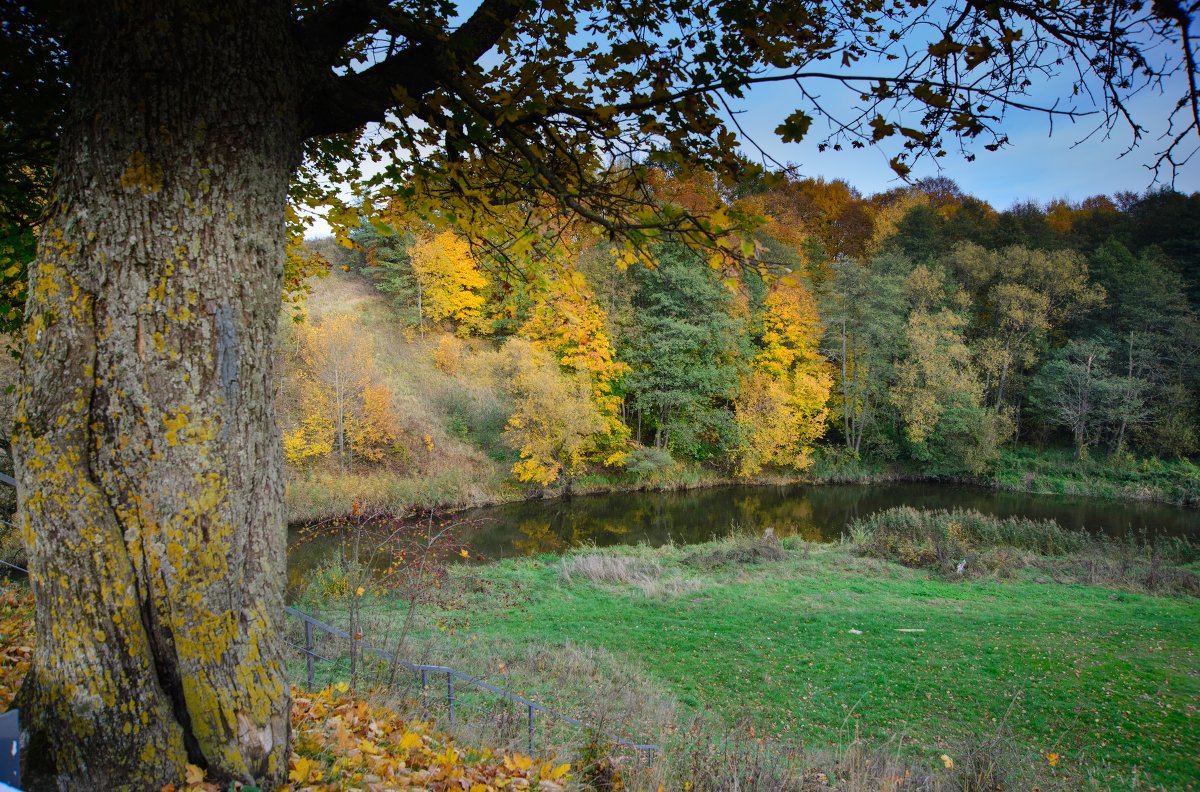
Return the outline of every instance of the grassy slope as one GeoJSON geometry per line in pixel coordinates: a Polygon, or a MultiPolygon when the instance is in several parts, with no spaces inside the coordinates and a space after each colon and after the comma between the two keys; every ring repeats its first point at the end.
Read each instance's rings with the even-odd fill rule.
{"type": "MultiPolygon", "coordinates": [[[[359,277],[334,271],[328,278],[312,279],[313,290],[304,303],[307,321],[318,322],[327,317],[342,314],[354,314],[373,341],[376,370],[392,393],[408,452],[405,458],[394,460],[390,470],[357,471],[345,476],[324,468],[288,471],[288,512],[292,521],[309,521],[348,513],[355,499],[396,510],[427,504],[476,505],[520,498],[522,492],[507,481],[507,450],[499,443],[499,432],[507,413],[493,386],[471,369],[446,374],[432,363],[436,336],[421,337],[403,330],[385,298],[359,277]]],[[[298,421],[298,399],[285,372],[279,403],[281,425],[286,432],[298,421]]],[[[281,316],[281,344],[288,347],[292,324],[288,310],[281,316]]]]}
{"type": "Polygon", "coordinates": [[[566,640],[603,649],[665,686],[686,706],[712,709],[731,723],[746,715],[764,732],[801,741],[810,748],[846,742],[856,731],[869,741],[905,735],[913,752],[931,758],[970,735],[992,734],[1006,720],[1016,741],[1034,753],[1059,752],[1065,770],[1085,763],[1116,783],[1140,769],[1158,783],[1176,787],[1200,777],[1200,731],[1196,723],[1200,691],[1197,656],[1200,646],[1200,603],[1035,581],[947,582],[892,564],[853,557],[845,548],[790,543],[787,560],[751,567],[733,566],[702,573],[680,563],[688,549],[615,549],[660,561],[667,575],[693,579],[699,588],[677,596],[648,596],[636,587],[561,581],[553,559],[508,561],[472,571],[500,588],[519,586],[529,601],[523,609],[488,607],[492,594],[474,600],[467,639],[560,644],[566,640]],[[925,633],[898,633],[897,628],[925,629],[925,633]]]}

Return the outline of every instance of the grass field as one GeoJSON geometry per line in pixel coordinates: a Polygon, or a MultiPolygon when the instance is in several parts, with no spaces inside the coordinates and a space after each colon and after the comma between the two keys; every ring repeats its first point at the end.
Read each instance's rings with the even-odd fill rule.
{"type": "Polygon", "coordinates": [[[726,724],[748,723],[754,735],[813,750],[833,749],[857,737],[867,744],[895,744],[918,765],[937,766],[942,754],[1001,733],[1020,753],[1032,777],[1086,778],[1101,788],[1186,788],[1200,777],[1200,601],[1057,583],[1028,569],[1007,580],[952,580],[858,555],[846,546],[812,545],[785,539],[777,556],[755,559],[726,542],[700,546],[577,551],[573,556],[508,561],[457,570],[455,606],[434,616],[464,646],[504,643],[520,653],[522,647],[582,646],[615,659],[617,669],[649,679],[687,712],[705,713],[726,724]],[[616,562],[590,572],[598,555],[616,562]]]}

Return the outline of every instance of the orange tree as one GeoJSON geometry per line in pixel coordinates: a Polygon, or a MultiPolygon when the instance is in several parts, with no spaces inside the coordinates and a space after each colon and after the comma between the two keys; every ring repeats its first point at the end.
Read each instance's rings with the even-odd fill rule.
{"type": "Polygon", "coordinates": [[[653,149],[675,162],[692,159],[727,174],[741,163],[726,107],[754,83],[789,82],[800,105],[778,128],[785,141],[805,137],[825,110],[816,85],[834,81],[852,89],[858,107],[833,121],[826,145],[894,144],[893,167],[903,175],[916,155],[1005,144],[1001,120],[1016,109],[1037,109],[1025,90],[1062,72],[1067,99],[1043,112],[1076,117],[1093,101],[1101,118],[1138,125],[1125,103],[1131,93],[1182,68],[1188,78],[1160,164],[1169,167],[1194,144],[1198,101],[1188,11],[1175,0],[937,0],[753,0],[483,0],[475,5],[357,0],[98,0],[88,3],[37,0],[3,7],[32,32],[3,53],[23,67],[0,69],[6,95],[11,81],[65,86],[62,105],[14,122],[36,138],[43,119],[60,144],[44,214],[14,213],[18,223],[37,223],[38,248],[29,268],[14,446],[22,523],[29,549],[38,637],[23,703],[59,786],[74,789],[148,789],[181,780],[190,761],[215,778],[271,786],[285,778],[290,732],[279,636],[285,563],[282,449],[273,409],[273,343],[285,273],[288,202],[319,203],[330,195],[329,177],[354,179],[357,161],[382,160],[376,179],[471,232],[498,209],[552,207],[585,218],[635,247],[666,230],[710,244],[722,223],[649,201],[644,154],[653,149]]]}

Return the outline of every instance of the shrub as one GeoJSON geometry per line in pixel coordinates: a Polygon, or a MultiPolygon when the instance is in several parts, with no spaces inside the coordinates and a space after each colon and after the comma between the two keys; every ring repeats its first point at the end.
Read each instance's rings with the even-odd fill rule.
{"type": "Polygon", "coordinates": [[[1059,555],[1082,551],[1091,539],[1085,532],[1065,530],[1052,520],[1034,520],[1023,518],[998,518],[972,510],[920,510],[909,507],[898,507],[875,513],[863,520],[856,520],[849,528],[849,535],[866,555],[895,560],[907,566],[953,571],[962,560],[970,556],[987,549],[1002,547],[1045,555],[1059,555]]]}
{"type": "Polygon", "coordinates": [[[768,527],[761,536],[739,531],[723,541],[707,545],[684,556],[683,563],[690,566],[711,569],[732,565],[750,565],[785,560],[787,553],[772,529],[768,527]]]}
{"type": "Polygon", "coordinates": [[[743,737],[749,730],[746,724],[719,738],[706,733],[697,724],[693,724],[690,735],[694,741],[684,755],[676,760],[681,788],[704,792],[789,792],[814,786],[802,787],[800,763],[779,744],[743,737]]]}
{"type": "Polygon", "coordinates": [[[626,466],[627,471],[637,479],[645,479],[671,468],[675,465],[675,461],[666,450],[643,446],[638,446],[630,454],[626,466]]]}
{"type": "Polygon", "coordinates": [[[1057,581],[1116,586],[1157,593],[1200,594],[1200,576],[1180,566],[1200,559],[1200,547],[1183,538],[1148,539],[1142,535],[1119,539],[1091,535],[1084,531],[1064,529],[1056,521],[993,517],[971,510],[920,510],[909,507],[899,507],[875,513],[850,525],[842,540],[856,546],[864,555],[898,562],[908,567],[932,569],[948,576],[1008,575],[1028,566],[1047,572],[1057,581]]]}

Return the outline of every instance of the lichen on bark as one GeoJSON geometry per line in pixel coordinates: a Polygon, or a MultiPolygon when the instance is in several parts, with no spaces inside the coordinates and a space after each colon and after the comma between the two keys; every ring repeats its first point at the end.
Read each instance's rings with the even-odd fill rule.
{"type": "Polygon", "coordinates": [[[300,154],[297,93],[287,37],[290,3],[95,2],[80,13],[71,43],[74,93],[60,155],[55,194],[31,276],[15,438],[21,521],[28,544],[38,632],[28,701],[34,725],[50,746],[60,787],[75,789],[154,789],[180,780],[189,761],[207,768],[210,778],[273,784],[286,772],[289,705],[277,635],[281,627],[284,534],[281,453],[272,404],[272,351],[284,260],[284,211],[288,181],[300,154]]]}

